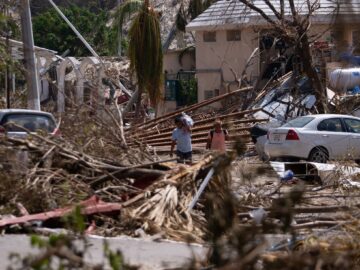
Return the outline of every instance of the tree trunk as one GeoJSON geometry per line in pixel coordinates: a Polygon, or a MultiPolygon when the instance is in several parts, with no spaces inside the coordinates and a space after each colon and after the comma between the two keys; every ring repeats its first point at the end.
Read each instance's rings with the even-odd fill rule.
{"type": "Polygon", "coordinates": [[[313,64],[308,37],[306,33],[304,33],[300,43],[300,46],[297,47],[297,51],[303,64],[303,68],[305,73],[308,77],[315,92],[315,96],[317,100],[317,106],[319,113],[327,113],[328,111],[327,104],[326,89],[323,85],[320,78],[318,73],[315,68],[313,64]]]}
{"type": "Polygon", "coordinates": [[[137,98],[136,103],[135,118],[139,118],[140,116],[141,111],[142,107],[141,109],[142,103],[141,105],[142,98],[143,88],[142,90],[139,86],[138,90],[138,94],[137,98]]]}
{"type": "Polygon", "coordinates": [[[132,111],[133,104],[136,102],[137,102],[138,93],[138,89],[136,89],[133,93],[130,99],[126,105],[123,111],[123,114],[127,113],[131,111],[132,111]]]}

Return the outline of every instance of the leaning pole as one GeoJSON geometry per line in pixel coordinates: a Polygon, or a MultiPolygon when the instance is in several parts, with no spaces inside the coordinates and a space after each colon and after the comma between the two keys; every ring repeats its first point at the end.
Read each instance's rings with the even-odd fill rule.
{"type": "Polygon", "coordinates": [[[30,8],[29,0],[20,0],[20,8],[21,24],[23,45],[24,61],[25,68],[26,72],[26,76],[28,96],[28,108],[35,110],[40,110],[39,86],[38,81],[38,77],[36,65],[34,45],[32,26],[30,8]]]}

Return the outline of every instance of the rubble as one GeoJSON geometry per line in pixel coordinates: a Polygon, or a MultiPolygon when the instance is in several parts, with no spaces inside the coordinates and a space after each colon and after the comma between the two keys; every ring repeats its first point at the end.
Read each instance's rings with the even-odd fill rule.
{"type": "MultiPolygon", "coordinates": [[[[3,137],[0,141],[0,149],[11,148],[28,154],[26,168],[17,163],[15,171],[11,171],[11,181],[4,178],[0,196],[3,203],[0,214],[12,214],[20,217],[1,217],[0,225],[5,233],[16,232],[19,228],[28,229],[27,222],[61,218],[69,213],[77,205],[83,205],[83,212],[88,229],[87,234],[106,236],[126,235],[159,241],[166,239],[205,244],[222,249],[221,244],[232,239],[245,239],[243,244],[256,248],[255,259],[269,265],[308,250],[304,243],[315,237],[323,244],[336,251],[340,248],[334,244],[333,234],[340,235],[344,242],[344,255],[348,254],[347,234],[353,235],[358,227],[358,211],[360,204],[360,193],[356,185],[358,168],[335,164],[322,165],[311,163],[263,163],[256,157],[246,157],[250,149],[247,140],[231,141],[228,155],[217,155],[213,153],[200,154],[193,165],[182,165],[157,154],[158,148],[167,147],[172,127],[172,118],[176,113],[124,129],[127,147],[121,147],[119,135],[111,132],[115,125],[109,128],[109,132],[99,134],[88,131],[85,135],[76,128],[85,127],[75,120],[80,114],[69,116],[64,122],[71,121],[78,124],[73,125],[72,130],[62,129],[63,137],[49,137],[42,134],[34,134],[25,139],[3,137]],[[286,170],[292,170],[297,181],[290,185],[288,181],[280,180],[286,170]],[[275,240],[262,242],[263,237],[270,240],[275,234],[286,241],[275,240]],[[94,136],[92,141],[83,141],[83,136],[94,136]],[[222,235],[220,240],[214,240],[218,232],[222,235]],[[338,177],[337,171],[344,171],[343,177],[338,177]],[[18,185],[9,191],[15,180],[18,185]],[[286,257],[283,250],[291,250],[286,257]],[[237,152],[239,146],[245,148],[237,152]],[[110,211],[112,215],[103,214],[110,211]],[[225,240],[227,234],[230,238],[225,240]],[[13,224],[17,225],[16,231],[13,224]]],[[[243,136],[250,139],[249,131],[255,123],[265,122],[269,119],[257,119],[252,116],[259,108],[219,115],[229,125],[237,140],[243,136]]],[[[195,119],[194,129],[195,142],[203,140],[215,117],[213,113],[199,113],[193,108],[185,111],[195,119]]],[[[49,222],[38,223],[45,229],[49,222]]],[[[43,231],[36,228],[37,234],[43,231]]]]}
{"type": "MultiPolygon", "coordinates": [[[[10,233],[29,230],[28,225],[34,222],[42,227],[32,230],[38,233],[44,232],[49,224],[64,227],[58,221],[69,214],[79,204],[88,229],[83,233],[101,236],[114,236],[125,235],[158,241],[165,239],[209,245],[209,256],[224,256],[230,265],[249,265],[258,263],[271,267],[278,262],[297,259],[300,254],[307,258],[314,248],[319,252],[319,260],[327,257],[330,251],[341,251],[346,259],[352,247],[358,253],[359,247],[345,236],[357,237],[360,200],[359,168],[352,164],[318,164],[306,162],[290,163],[261,161],[261,143],[266,137],[267,128],[278,125],[296,116],[317,112],[313,93],[305,77],[296,78],[290,73],[278,79],[271,81],[259,92],[248,86],[153,119],[136,119],[126,114],[124,126],[121,111],[117,105],[97,111],[90,106],[72,106],[61,121],[62,137],[49,137],[40,133],[30,135],[27,139],[2,137],[0,141],[0,150],[9,161],[2,161],[1,175],[4,183],[0,189],[1,212],[0,226],[4,233],[10,233]],[[177,164],[175,159],[169,159],[164,156],[170,149],[173,118],[183,112],[189,114],[194,121],[192,136],[196,157],[192,165],[177,164]],[[216,118],[222,119],[230,134],[230,139],[227,143],[228,153],[223,155],[205,151],[205,142],[216,118]],[[206,106],[216,103],[233,104],[225,109],[208,110],[206,106]],[[250,97],[247,104],[242,104],[240,97],[250,97]],[[333,235],[338,235],[344,245],[340,245],[333,235]],[[234,251],[234,257],[228,258],[229,249],[234,251]],[[285,241],[273,240],[270,244],[269,239],[285,239],[285,241]],[[254,143],[259,156],[253,151],[254,143]],[[284,172],[292,171],[284,178],[284,172]],[[327,251],[321,254],[323,245],[327,251]],[[315,238],[315,243],[307,244],[315,238]]],[[[346,98],[328,90],[332,106],[341,110],[340,104],[346,104],[346,98]]],[[[106,74],[112,81],[121,80],[119,68],[112,64],[106,74]]],[[[96,80],[95,67],[90,67],[85,71],[89,81],[96,80]]]]}
{"type": "MultiPolygon", "coordinates": [[[[66,227],[66,217],[79,207],[87,229],[81,234],[102,237],[125,235],[153,241],[171,240],[196,243],[206,246],[207,257],[202,264],[217,269],[354,269],[359,266],[360,168],[351,160],[322,164],[310,162],[268,162],[262,146],[266,139],[267,130],[298,116],[318,113],[319,102],[308,78],[296,70],[280,77],[275,74],[266,82],[261,77],[254,87],[242,87],[247,81],[247,69],[256,54],[261,53],[259,48],[255,48],[239,79],[233,81],[241,88],[155,118],[135,118],[134,113],[125,111],[124,106],[131,106],[130,98],[135,96],[131,90],[136,88],[129,70],[129,60],[120,58],[93,58],[76,59],[71,57],[56,61],[59,78],[48,78],[51,83],[57,86],[57,98],[49,91],[43,98],[44,104],[52,98],[61,114],[60,123],[62,137],[52,137],[40,132],[21,138],[0,136],[1,165],[0,170],[0,228],[4,234],[23,232],[49,233],[48,227],[62,229],[66,227]],[[174,117],[185,112],[195,121],[192,130],[192,141],[194,148],[194,161],[191,165],[179,164],[165,156],[169,152],[174,117]],[[226,155],[205,150],[205,143],[216,119],[221,119],[230,134],[226,155]],[[220,103],[222,108],[208,108],[220,103]]],[[[326,90],[329,110],[336,113],[359,114],[359,67],[339,67],[328,73],[329,86],[326,90]]],[[[192,34],[178,33],[174,39],[171,35],[175,28],[176,14],[181,6],[190,4],[185,1],[152,1],[160,16],[165,51],[193,44],[192,34]]],[[[320,49],[321,43],[314,42],[314,49],[320,49]]],[[[354,63],[359,61],[357,56],[350,59],[354,63]]],[[[82,258],[76,257],[79,265],[83,263],[82,258]]],[[[43,70],[53,65],[47,62],[43,70]]],[[[201,268],[194,262],[193,269],[201,268]]]]}
{"type": "MultiPolygon", "coordinates": [[[[125,165],[125,159],[120,162],[110,158],[104,159],[78,151],[70,144],[61,138],[49,137],[39,134],[33,134],[25,139],[6,137],[0,142],[0,147],[11,147],[19,151],[28,152],[29,159],[27,163],[28,167],[18,171],[10,164],[12,178],[16,179],[18,187],[6,195],[5,190],[0,191],[3,200],[12,199],[6,205],[11,209],[13,203],[21,202],[30,214],[15,218],[4,218],[0,220],[0,227],[7,227],[13,224],[22,224],[33,221],[42,221],[62,217],[70,212],[77,205],[83,206],[82,214],[90,217],[89,224],[93,219],[104,226],[96,226],[92,233],[103,235],[126,234],[134,236],[140,228],[148,234],[161,231],[165,233],[166,238],[184,241],[191,238],[196,242],[203,242],[205,231],[205,217],[202,211],[195,210],[190,213],[186,210],[196,192],[196,183],[201,181],[217,158],[212,155],[191,166],[176,166],[168,160],[152,160],[134,165],[125,165]],[[32,207],[33,200],[23,201],[24,196],[30,191],[39,194],[44,202],[40,207],[32,207]],[[115,211],[121,214],[106,218],[100,214],[115,211]],[[112,227],[111,232],[107,229],[107,225],[112,227]],[[120,223],[120,226],[114,225],[120,223]]],[[[136,151],[127,149],[127,160],[136,159],[136,151]]]]}

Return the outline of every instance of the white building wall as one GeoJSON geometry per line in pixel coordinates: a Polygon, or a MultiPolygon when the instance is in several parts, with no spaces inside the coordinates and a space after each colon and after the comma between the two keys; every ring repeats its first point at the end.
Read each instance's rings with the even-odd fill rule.
{"type": "MultiPolygon", "coordinates": [[[[218,89],[220,95],[226,91],[225,86],[239,78],[243,71],[247,61],[253,51],[258,45],[258,35],[252,28],[241,29],[241,41],[227,41],[227,34],[226,30],[216,30],[216,42],[203,42],[203,31],[196,31],[196,64],[198,84],[198,100],[202,101],[206,98],[205,91],[214,90],[218,89]]],[[[247,74],[249,80],[256,79],[259,73],[258,61],[253,61],[253,63],[248,69],[247,74]]]]}

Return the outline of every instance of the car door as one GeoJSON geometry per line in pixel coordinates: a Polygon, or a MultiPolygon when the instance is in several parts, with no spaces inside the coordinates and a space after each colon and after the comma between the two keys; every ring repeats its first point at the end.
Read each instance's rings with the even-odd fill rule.
{"type": "Polygon", "coordinates": [[[350,137],[349,144],[349,155],[355,159],[359,159],[360,157],[360,120],[349,118],[344,118],[344,121],[345,125],[350,137]]]}
{"type": "Polygon", "coordinates": [[[346,159],[348,155],[350,135],[346,130],[340,118],[331,118],[322,120],[317,126],[318,132],[317,138],[314,140],[314,144],[317,144],[317,146],[323,146],[327,148],[329,152],[330,159],[346,159]]]}

